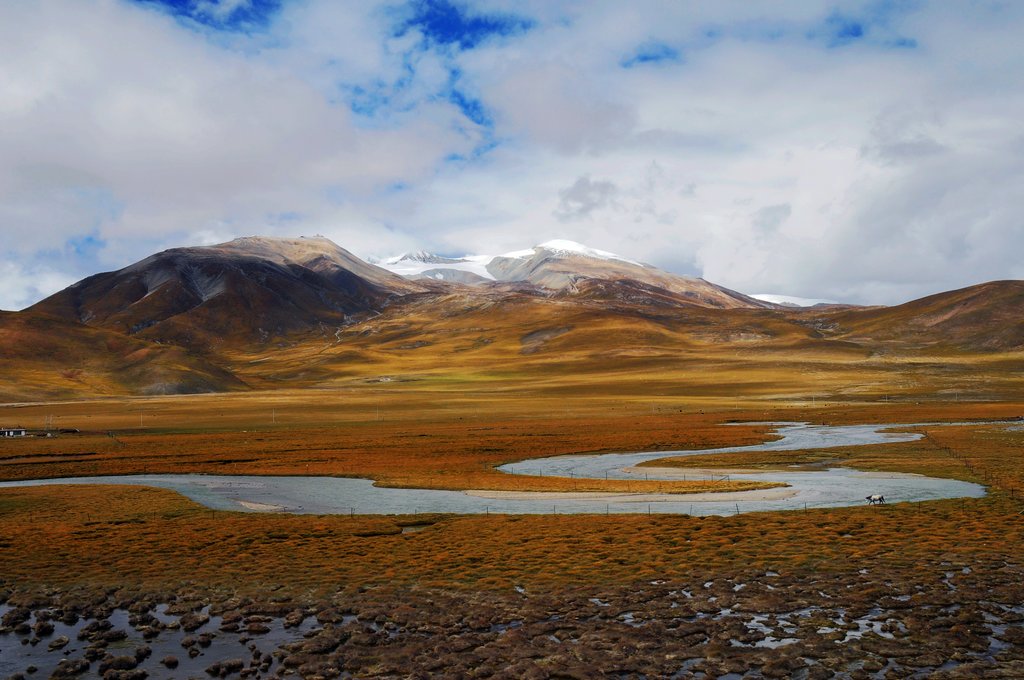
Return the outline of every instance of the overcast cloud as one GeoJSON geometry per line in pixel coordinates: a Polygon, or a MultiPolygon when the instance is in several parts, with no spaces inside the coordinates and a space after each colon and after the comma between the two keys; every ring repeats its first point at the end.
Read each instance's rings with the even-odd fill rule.
{"type": "Polygon", "coordinates": [[[256,234],[323,234],[365,258],[423,248],[447,254],[498,253],[564,237],[743,291],[888,304],[987,280],[1024,277],[1024,83],[1024,3],[743,1],[668,2],[371,2],[240,0],[44,0],[0,6],[0,309],[19,309],[90,273],[119,268],[160,249],[256,234]]]}

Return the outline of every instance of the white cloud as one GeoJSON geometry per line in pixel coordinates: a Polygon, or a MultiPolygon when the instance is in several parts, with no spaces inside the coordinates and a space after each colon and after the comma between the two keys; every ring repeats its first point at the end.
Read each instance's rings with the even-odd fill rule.
{"type": "Polygon", "coordinates": [[[29,266],[14,260],[0,261],[0,310],[21,310],[38,300],[70,285],[76,281],[76,277],[46,267],[29,266]]]}
{"type": "MultiPolygon", "coordinates": [[[[287,3],[264,31],[248,35],[199,31],[143,4],[56,1],[0,5],[0,224],[9,268],[0,280],[0,299],[21,302],[46,290],[16,282],[41,270],[56,249],[72,274],[127,264],[157,248],[256,233],[323,233],[363,256],[422,248],[499,253],[561,236],[743,290],[862,302],[891,302],[984,280],[1024,276],[1015,254],[1024,243],[1017,188],[1024,177],[1024,89],[1021,85],[1023,8],[1016,5],[926,3],[895,11],[873,3],[792,2],[473,3],[476,17],[495,11],[530,16],[535,26],[525,33],[486,40],[470,51],[429,42],[421,29],[396,32],[394,3],[287,3]],[[678,60],[621,67],[640,45],[668,45],[678,60]],[[862,38],[836,44],[836,22],[858,23],[862,38]],[[478,105],[494,127],[476,125],[459,108],[478,105]],[[84,255],[64,244],[91,234],[98,245],[84,255]]],[[[244,1],[196,4],[196,8],[221,21],[248,6],[244,1]]]]}

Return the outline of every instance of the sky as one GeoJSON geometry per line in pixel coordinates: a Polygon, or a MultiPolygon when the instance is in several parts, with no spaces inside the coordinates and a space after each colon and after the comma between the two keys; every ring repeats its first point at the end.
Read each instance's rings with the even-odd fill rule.
{"type": "Polygon", "coordinates": [[[743,291],[886,305],[993,279],[1024,278],[1024,3],[1012,1],[761,1],[441,0],[43,0],[0,4],[0,309],[20,309],[92,273],[117,269],[167,247],[216,243],[247,235],[324,235],[363,258],[423,249],[447,255],[506,252],[561,237],[743,291]]]}

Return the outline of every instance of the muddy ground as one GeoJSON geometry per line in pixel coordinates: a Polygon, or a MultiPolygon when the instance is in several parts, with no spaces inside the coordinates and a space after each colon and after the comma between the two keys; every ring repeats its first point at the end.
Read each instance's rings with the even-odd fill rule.
{"type": "Polygon", "coordinates": [[[0,666],[7,677],[167,678],[172,677],[477,677],[500,678],[597,677],[664,678],[929,678],[1024,677],[1024,564],[1002,561],[983,565],[943,561],[901,569],[862,567],[854,570],[728,573],[699,573],[687,580],[647,581],[628,585],[571,587],[535,592],[517,586],[506,592],[382,587],[350,588],[318,602],[238,599],[199,588],[170,593],[106,592],[84,588],[63,592],[5,591],[0,632],[0,666]]]}

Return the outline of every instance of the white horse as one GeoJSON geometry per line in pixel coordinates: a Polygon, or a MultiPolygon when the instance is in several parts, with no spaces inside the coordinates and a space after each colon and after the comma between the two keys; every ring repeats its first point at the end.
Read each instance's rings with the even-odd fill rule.
{"type": "Polygon", "coordinates": [[[886,502],[883,494],[874,494],[865,497],[868,504],[872,505],[879,504],[885,504],[886,502]]]}

